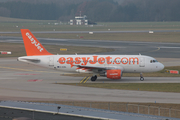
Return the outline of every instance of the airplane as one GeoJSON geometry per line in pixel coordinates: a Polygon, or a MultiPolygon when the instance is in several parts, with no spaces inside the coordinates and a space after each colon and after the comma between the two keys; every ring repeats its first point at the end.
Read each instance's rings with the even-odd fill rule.
{"type": "Polygon", "coordinates": [[[29,29],[21,29],[21,32],[27,56],[19,57],[18,56],[18,61],[20,61],[36,65],[66,72],[85,73],[90,73],[92,74],[91,81],[96,81],[97,79],[97,75],[103,76],[108,78],[111,79],[121,79],[123,73],[140,73],[140,80],[143,81],[144,79],[142,73],[150,72],[154,72],[162,70],[164,67],[164,65],[156,60],[156,59],[152,57],[139,54],[140,55],[76,55],[78,54],[72,55],[55,55],[48,52],[36,38],[30,31],[29,29]]]}

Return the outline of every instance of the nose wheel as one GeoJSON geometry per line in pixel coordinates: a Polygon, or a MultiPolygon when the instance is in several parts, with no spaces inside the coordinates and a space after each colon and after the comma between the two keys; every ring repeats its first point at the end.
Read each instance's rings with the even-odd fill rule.
{"type": "Polygon", "coordinates": [[[141,72],[140,74],[140,81],[144,81],[144,78],[141,72]]]}
{"type": "Polygon", "coordinates": [[[91,77],[91,81],[96,81],[97,77],[97,75],[91,77]]]}

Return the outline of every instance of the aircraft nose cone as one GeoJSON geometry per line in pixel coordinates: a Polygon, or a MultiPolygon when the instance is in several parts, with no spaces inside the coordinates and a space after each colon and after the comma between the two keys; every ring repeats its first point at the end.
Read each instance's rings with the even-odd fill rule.
{"type": "Polygon", "coordinates": [[[163,68],[164,70],[164,66],[161,62],[159,67],[161,71],[163,68]]]}

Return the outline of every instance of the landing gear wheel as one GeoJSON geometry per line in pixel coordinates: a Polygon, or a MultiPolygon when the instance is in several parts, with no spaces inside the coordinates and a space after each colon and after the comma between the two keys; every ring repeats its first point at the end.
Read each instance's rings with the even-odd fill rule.
{"type": "Polygon", "coordinates": [[[97,77],[96,75],[91,77],[91,81],[96,81],[97,77]]]}
{"type": "Polygon", "coordinates": [[[141,79],[139,80],[144,81],[144,78],[142,77],[139,78],[141,79]]]}
{"type": "Polygon", "coordinates": [[[141,72],[140,75],[140,80],[143,81],[144,81],[144,78],[141,72]]]}

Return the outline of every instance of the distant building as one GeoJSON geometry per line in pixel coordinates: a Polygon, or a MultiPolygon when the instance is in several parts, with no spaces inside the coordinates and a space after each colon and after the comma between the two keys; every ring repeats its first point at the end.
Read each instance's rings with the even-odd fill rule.
{"type": "Polygon", "coordinates": [[[70,21],[70,25],[88,25],[87,15],[86,17],[86,15],[82,16],[81,15],[79,16],[75,16],[75,19],[71,19],[70,21]]]}

